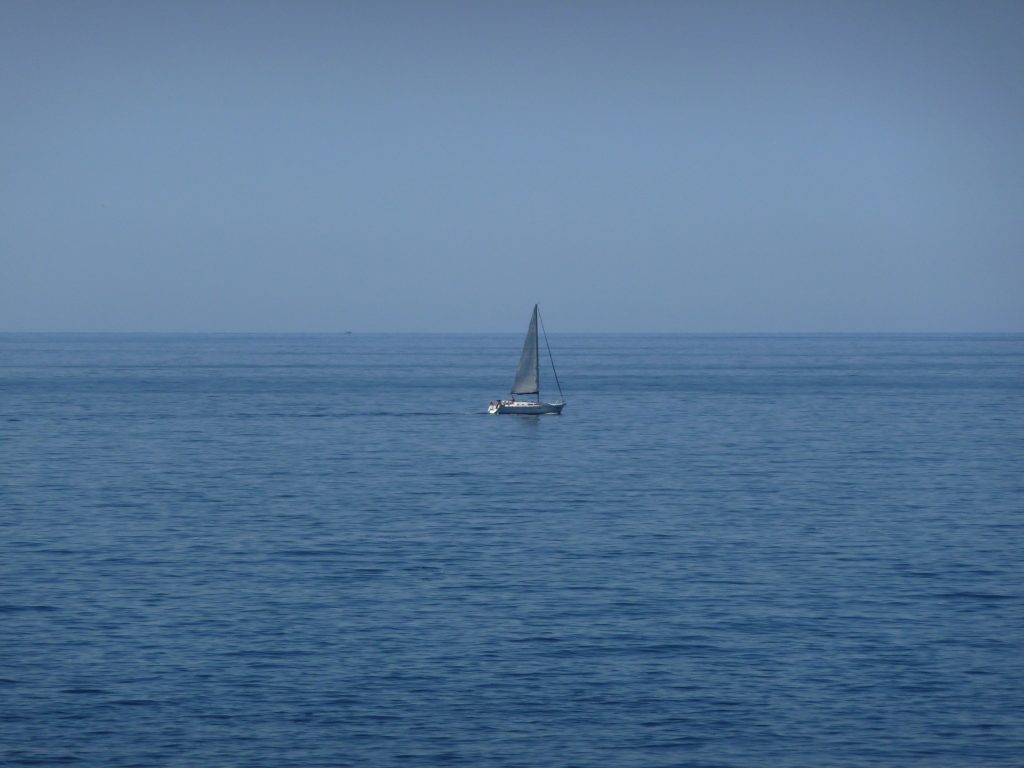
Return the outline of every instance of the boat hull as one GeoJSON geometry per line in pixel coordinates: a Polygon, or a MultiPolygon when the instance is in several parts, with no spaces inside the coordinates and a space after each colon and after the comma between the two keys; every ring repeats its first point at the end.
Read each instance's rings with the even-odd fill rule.
{"type": "Polygon", "coordinates": [[[495,414],[538,415],[551,414],[556,415],[560,414],[565,404],[565,402],[553,403],[502,400],[492,402],[488,408],[488,413],[495,414]]]}

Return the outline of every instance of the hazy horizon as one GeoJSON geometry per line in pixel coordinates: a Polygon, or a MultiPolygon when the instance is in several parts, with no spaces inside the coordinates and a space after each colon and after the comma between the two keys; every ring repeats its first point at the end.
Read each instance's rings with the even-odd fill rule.
{"type": "MultiPolygon", "coordinates": [[[[324,331],[208,331],[199,330],[177,331],[94,331],[83,330],[68,331],[53,330],[49,331],[0,331],[0,336],[348,336],[505,336],[522,339],[523,333],[509,330],[487,331],[324,331]]],[[[571,336],[663,336],[726,337],[798,337],[809,336],[914,337],[1024,336],[1023,331],[769,331],[550,331],[548,336],[553,338],[571,336]]]]}
{"type": "Polygon", "coordinates": [[[819,4],[810,2],[473,3],[5,2],[0,11],[0,332],[309,333],[524,332],[531,306],[539,301],[550,333],[1020,333],[1024,323],[1024,4],[998,1],[819,4]]]}

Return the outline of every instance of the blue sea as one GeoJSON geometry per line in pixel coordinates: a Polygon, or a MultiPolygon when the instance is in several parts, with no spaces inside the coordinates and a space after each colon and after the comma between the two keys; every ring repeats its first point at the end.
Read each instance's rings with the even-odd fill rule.
{"type": "MultiPolygon", "coordinates": [[[[496,766],[732,767],[1022,766],[1024,746],[1024,335],[552,335],[550,341],[568,404],[562,417],[488,416],[487,401],[507,394],[522,342],[521,335],[71,335],[0,335],[0,766],[496,766]]],[[[547,371],[541,386],[557,395],[547,371]]]]}

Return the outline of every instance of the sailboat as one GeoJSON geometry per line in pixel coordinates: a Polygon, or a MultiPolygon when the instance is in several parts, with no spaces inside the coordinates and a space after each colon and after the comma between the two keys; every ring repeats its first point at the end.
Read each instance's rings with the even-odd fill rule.
{"type": "Polygon", "coordinates": [[[496,400],[489,403],[488,414],[518,414],[523,415],[560,414],[565,404],[545,332],[544,336],[556,384],[559,391],[559,402],[543,402],[540,397],[540,359],[538,337],[538,323],[539,315],[538,306],[535,304],[509,399],[496,400]],[[534,399],[517,400],[516,395],[534,396],[534,399]]]}

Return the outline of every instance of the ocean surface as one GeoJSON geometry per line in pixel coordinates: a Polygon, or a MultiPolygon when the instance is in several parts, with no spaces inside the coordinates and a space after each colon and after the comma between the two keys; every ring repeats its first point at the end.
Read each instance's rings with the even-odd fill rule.
{"type": "Polygon", "coordinates": [[[640,767],[1022,766],[1024,756],[1024,335],[905,336],[552,335],[551,344],[568,404],[562,417],[487,416],[487,401],[508,393],[522,335],[0,335],[0,766],[589,766],[640,767]]]}

